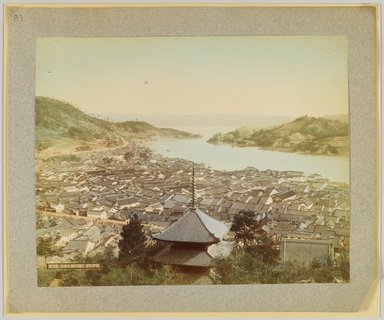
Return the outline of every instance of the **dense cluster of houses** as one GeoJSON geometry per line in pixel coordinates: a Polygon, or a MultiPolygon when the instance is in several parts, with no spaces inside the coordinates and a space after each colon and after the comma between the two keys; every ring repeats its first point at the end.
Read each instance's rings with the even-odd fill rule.
{"type": "MultiPolygon", "coordinates": [[[[110,249],[117,255],[117,243],[121,227],[134,212],[141,219],[148,235],[163,230],[176,221],[189,210],[191,199],[191,163],[182,159],[171,159],[154,154],[149,157],[142,158],[135,156],[140,150],[137,146],[135,150],[118,149],[100,154],[83,153],[75,162],[55,160],[48,161],[40,165],[36,177],[36,207],[43,217],[37,231],[37,237],[57,234],[65,254],[62,259],[72,261],[76,255],[88,255],[101,254],[110,249]],[[64,215],[59,218],[53,214],[64,215]]],[[[259,221],[262,230],[278,239],[286,238],[328,240],[332,241],[335,249],[348,246],[350,222],[349,193],[349,185],[331,182],[316,175],[307,177],[300,172],[279,172],[270,170],[262,171],[252,168],[232,172],[214,170],[202,164],[197,164],[195,170],[196,206],[217,220],[229,223],[241,211],[251,211],[255,213],[255,220],[259,221]]]]}
{"type": "Polygon", "coordinates": [[[37,239],[47,237],[51,237],[56,243],[57,247],[62,249],[62,254],[58,255],[53,254],[45,259],[44,263],[65,263],[77,261],[87,256],[94,257],[98,255],[105,255],[108,251],[111,255],[118,256],[118,244],[120,227],[112,224],[103,224],[81,217],[54,217],[40,213],[38,219],[39,227],[36,232],[37,239]]]}

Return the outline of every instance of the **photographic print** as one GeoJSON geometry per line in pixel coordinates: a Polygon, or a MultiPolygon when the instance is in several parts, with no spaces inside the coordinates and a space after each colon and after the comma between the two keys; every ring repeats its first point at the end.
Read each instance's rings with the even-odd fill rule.
{"type": "Polygon", "coordinates": [[[95,286],[190,285],[320,283],[349,283],[350,198],[349,149],[348,42],[346,36],[193,36],[137,37],[41,37],[36,39],[35,160],[37,286],[42,287],[95,286]]]}

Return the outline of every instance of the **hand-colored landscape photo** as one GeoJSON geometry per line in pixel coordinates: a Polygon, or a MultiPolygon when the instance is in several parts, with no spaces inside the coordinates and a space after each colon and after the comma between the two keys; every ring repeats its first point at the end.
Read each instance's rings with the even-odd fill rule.
{"type": "Polygon", "coordinates": [[[212,36],[205,37],[55,38],[38,38],[36,45],[35,154],[36,182],[36,242],[38,286],[93,286],[308,283],[349,283],[350,200],[347,39],[339,36],[212,36]]]}

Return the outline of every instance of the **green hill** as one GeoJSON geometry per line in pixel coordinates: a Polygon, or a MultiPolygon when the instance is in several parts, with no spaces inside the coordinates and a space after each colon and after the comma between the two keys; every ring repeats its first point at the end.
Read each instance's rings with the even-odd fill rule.
{"type": "Polygon", "coordinates": [[[279,126],[266,129],[240,128],[227,133],[218,133],[208,140],[209,143],[219,144],[220,143],[228,143],[239,146],[255,146],[273,150],[277,150],[291,152],[297,152],[313,154],[347,155],[349,147],[348,130],[348,124],[337,120],[304,116],[279,126]]]}
{"type": "Polygon", "coordinates": [[[88,149],[90,143],[99,143],[108,146],[118,146],[130,139],[149,139],[155,137],[190,138],[195,138],[197,135],[186,132],[173,129],[159,128],[145,122],[134,121],[118,122],[112,122],[96,118],[86,114],[79,109],[66,102],[50,98],[42,97],[36,97],[35,102],[35,118],[36,148],[38,151],[46,148],[56,142],[66,139],[84,142],[88,149]]]}

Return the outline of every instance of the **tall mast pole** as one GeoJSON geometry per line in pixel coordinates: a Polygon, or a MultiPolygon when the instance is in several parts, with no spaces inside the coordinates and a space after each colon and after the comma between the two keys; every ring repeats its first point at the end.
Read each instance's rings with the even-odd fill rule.
{"type": "Polygon", "coordinates": [[[195,174],[194,163],[193,161],[192,174],[192,209],[196,209],[195,204],[195,174]]]}

